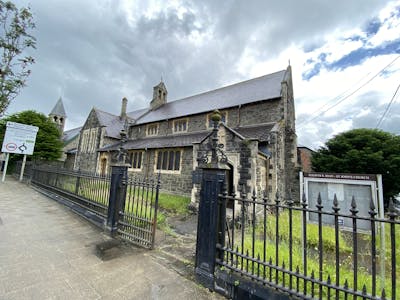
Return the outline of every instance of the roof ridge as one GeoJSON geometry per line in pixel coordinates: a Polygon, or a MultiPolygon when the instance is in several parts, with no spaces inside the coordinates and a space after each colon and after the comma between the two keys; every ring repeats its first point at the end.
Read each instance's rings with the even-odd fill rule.
{"type": "Polygon", "coordinates": [[[95,107],[93,107],[93,111],[94,109],[97,113],[98,112],[104,113],[115,117],[118,117],[118,115],[115,115],[111,113],[104,111],[95,107]]]}
{"type": "Polygon", "coordinates": [[[281,70],[273,73],[267,74],[257,77],[227,85],[222,87],[210,90],[182,98],[174,100],[163,105],[164,106],[165,106],[171,103],[176,103],[176,102],[185,100],[190,98],[195,97],[202,95],[205,95],[209,93],[213,93],[217,91],[223,90],[228,88],[232,88],[234,86],[241,85],[249,82],[252,81],[260,80],[260,79],[268,77],[272,77],[278,75],[278,74],[286,72],[286,70],[281,70]]]}

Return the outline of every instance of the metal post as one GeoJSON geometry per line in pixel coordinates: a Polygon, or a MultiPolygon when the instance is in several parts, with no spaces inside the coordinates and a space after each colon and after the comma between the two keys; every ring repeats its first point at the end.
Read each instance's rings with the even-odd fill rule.
{"type": "Polygon", "coordinates": [[[5,164],[4,166],[2,178],[2,182],[6,181],[5,180],[5,178],[7,170],[9,158],[9,153],[7,153],[6,156],[5,164]]]}
{"type": "Polygon", "coordinates": [[[210,289],[215,289],[215,282],[214,273],[217,260],[222,260],[224,254],[221,251],[225,241],[225,225],[226,193],[224,199],[220,199],[219,194],[222,194],[222,190],[225,180],[226,167],[220,163],[226,163],[226,156],[222,150],[223,145],[218,145],[218,127],[221,117],[219,111],[214,111],[211,117],[213,124],[213,131],[210,137],[211,163],[207,162],[207,154],[205,155],[206,159],[202,161],[203,165],[198,167],[203,170],[202,175],[198,221],[196,251],[195,272],[197,279],[201,284],[210,289]]]}
{"type": "MultiPolygon", "coordinates": [[[[380,226],[379,230],[380,236],[380,246],[381,244],[380,253],[381,253],[380,258],[380,276],[382,286],[384,286],[386,278],[385,264],[386,258],[386,250],[385,229],[385,224],[384,222],[380,222],[380,226]]],[[[377,203],[378,211],[378,215],[381,220],[384,219],[384,213],[383,194],[382,175],[378,173],[377,177],[378,191],[378,199],[377,203]]]]}
{"type": "Polygon", "coordinates": [[[198,281],[206,287],[212,289],[214,288],[214,272],[216,256],[216,246],[218,237],[218,194],[222,192],[222,188],[225,178],[224,170],[212,169],[205,169],[203,173],[203,180],[200,194],[199,213],[197,235],[196,254],[195,271],[198,281]]]}
{"type": "Polygon", "coordinates": [[[123,203],[125,203],[126,192],[127,172],[128,167],[124,164],[120,164],[112,166],[111,183],[110,189],[109,204],[107,216],[107,221],[106,226],[112,236],[116,234],[118,227],[118,223],[121,209],[123,209],[123,203]]]}
{"type": "Polygon", "coordinates": [[[27,155],[25,154],[24,153],[22,165],[21,167],[19,181],[22,181],[23,179],[24,172],[25,168],[26,160],[27,155]]]}

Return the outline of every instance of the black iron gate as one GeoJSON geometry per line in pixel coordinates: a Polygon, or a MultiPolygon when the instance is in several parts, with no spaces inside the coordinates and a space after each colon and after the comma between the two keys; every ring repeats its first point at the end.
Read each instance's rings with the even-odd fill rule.
{"type": "Polygon", "coordinates": [[[154,245],[157,222],[158,201],[160,182],[159,177],[156,179],[143,178],[132,176],[127,179],[127,188],[124,202],[120,211],[120,215],[118,223],[118,234],[123,238],[135,244],[143,247],[152,249],[154,245]]]}

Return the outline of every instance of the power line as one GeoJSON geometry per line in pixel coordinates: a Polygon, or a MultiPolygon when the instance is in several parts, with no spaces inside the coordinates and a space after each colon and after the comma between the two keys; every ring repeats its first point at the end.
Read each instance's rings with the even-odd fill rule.
{"type": "MultiPolygon", "coordinates": [[[[335,97],[327,101],[325,104],[318,108],[309,115],[312,116],[327,106],[333,101],[341,99],[345,94],[353,89],[353,87],[350,87],[335,97]]],[[[358,83],[359,83],[369,76],[371,72],[368,73],[368,74],[356,82],[354,85],[358,85],[358,83]]],[[[298,123],[297,126],[299,126],[308,121],[306,120],[303,121],[298,123]]]]}
{"type": "Polygon", "coordinates": [[[391,100],[388,104],[384,112],[381,117],[376,126],[376,128],[380,128],[379,127],[381,123],[385,117],[386,113],[388,112],[391,105],[393,103],[398,91],[400,87],[400,83],[397,87],[397,88],[391,100]]]}
{"type": "MultiPolygon", "coordinates": [[[[301,122],[298,126],[298,128],[301,128],[304,123],[308,123],[314,120],[341,103],[353,95],[368,84],[382,73],[389,67],[398,59],[400,58],[400,55],[399,55],[387,65],[372,77],[366,82],[351,93],[331,106],[314,117],[305,121],[301,122]]],[[[338,99],[350,89],[349,89],[342,93],[338,96],[332,99],[338,99]]],[[[321,108],[325,107],[328,103],[321,107],[321,108]]],[[[328,101],[329,102],[332,100],[328,101]]]]}

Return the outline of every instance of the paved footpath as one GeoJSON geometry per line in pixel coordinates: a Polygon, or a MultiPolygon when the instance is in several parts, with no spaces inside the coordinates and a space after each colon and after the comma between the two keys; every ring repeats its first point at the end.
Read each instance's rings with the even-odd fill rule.
{"type": "Polygon", "coordinates": [[[218,295],[181,276],[175,271],[169,268],[151,251],[125,246],[115,258],[108,260],[102,260],[96,254],[96,245],[109,239],[103,232],[62,205],[44,196],[25,184],[21,184],[11,177],[7,177],[4,183],[0,182],[0,299],[183,299],[224,299],[218,295]]]}

